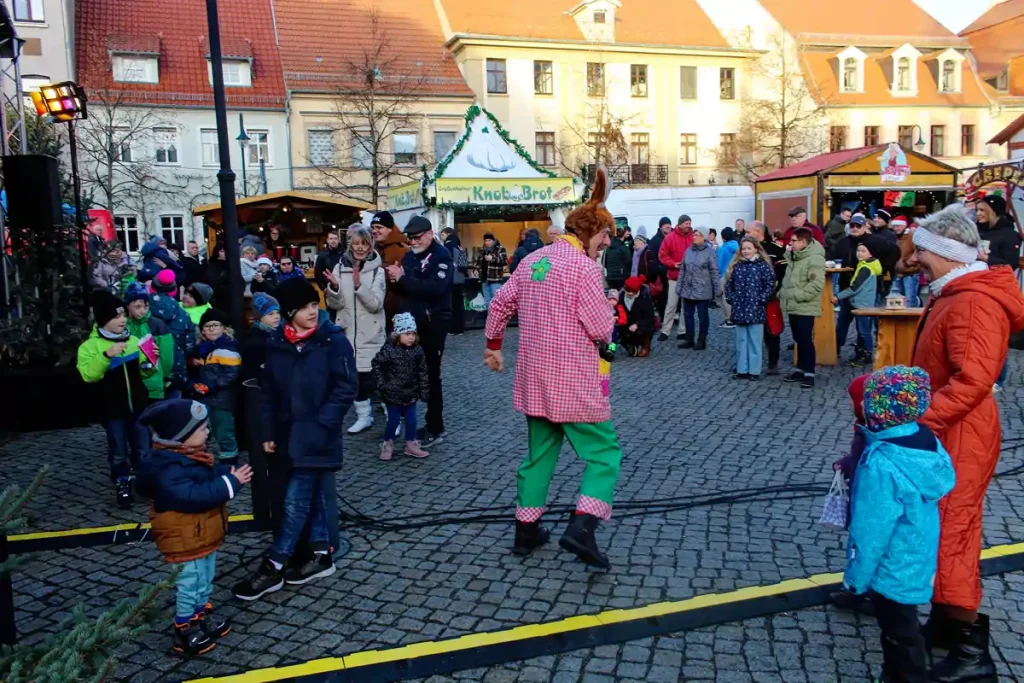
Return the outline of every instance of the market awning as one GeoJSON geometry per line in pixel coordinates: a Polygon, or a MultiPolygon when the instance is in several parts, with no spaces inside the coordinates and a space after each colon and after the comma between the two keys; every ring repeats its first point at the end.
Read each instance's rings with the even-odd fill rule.
{"type": "MultiPolygon", "coordinates": [[[[269,220],[282,209],[305,211],[321,211],[326,222],[330,222],[331,217],[336,216],[339,221],[362,210],[371,210],[374,206],[364,201],[329,196],[306,191],[286,190],[236,200],[239,224],[261,223],[269,220]]],[[[222,221],[222,211],[220,202],[198,207],[193,211],[193,215],[203,217],[207,222],[219,225],[222,221]]]]}

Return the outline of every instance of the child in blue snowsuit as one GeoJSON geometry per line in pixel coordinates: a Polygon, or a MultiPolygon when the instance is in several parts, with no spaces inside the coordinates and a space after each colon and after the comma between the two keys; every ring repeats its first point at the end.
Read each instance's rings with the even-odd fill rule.
{"type": "Polygon", "coordinates": [[[849,546],[844,588],[857,595],[870,592],[880,629],[883,658],[881,681],[925,683],[929,680],[926,649],[915,606],[931,600],[937,560],[940,527],[938,501],[952,490],[956,478],[949,456],[931,429],[916,421],[924,415],[931,400],[929,375],[917,367],[893,366],[874,372],[867,380],[864,393],[865,447],[853,481],[849,546]]]}
{"type": "Polygon", "coordinates": [[[239,343],[230,335],[227,316],[217,309],[209,309],[201,316],[200,327],[202,338],[197,348],[199,368],[196,381],[192,384],[192,395],[209,408],[211,430],[219,448],[218,460],[222,463],[235,464],[239,455],[234,419],[236,410],[238,385],[241,372],[241,357],[239,343]]]}

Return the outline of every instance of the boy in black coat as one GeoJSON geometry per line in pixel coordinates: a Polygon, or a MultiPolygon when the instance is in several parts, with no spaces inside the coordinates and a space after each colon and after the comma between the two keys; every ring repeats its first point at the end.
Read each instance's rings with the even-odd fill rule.
{"type": "Polygon", "coordinates": [[[292,468],[285,497],[283,516],[276,530],[270,552],[254,575],[234,587],[234,594],[241,600],[255,600],[267,593],[280,590],[285,583],[298,585],[333,574],[335,569],[330,552],[331,527],[337,529],[337,510],[329,503],[336,495],[333,485],[333,473],[343,465],[342,423],[357,394],[357,374],[352,347],[340,329],[319,315],[319,293],[305,279],[291,279],[280,286],[277,296],[286,323],[269,338],[261,384],[261,404],[265,451],[289,460],[292,468]],[[314,556],[300,567],[284,570],[308,524],[314,556]]]}

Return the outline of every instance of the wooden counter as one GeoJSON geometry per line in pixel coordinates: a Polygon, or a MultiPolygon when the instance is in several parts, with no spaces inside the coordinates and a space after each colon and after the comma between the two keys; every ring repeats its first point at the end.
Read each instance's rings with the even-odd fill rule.
{"type": "Polygon", "coordinates": [[[899,310],[881,308],[854,309],[854,315],[878,318],[878,332],[874,368],[877,369],[894,365],[912,365],[917,326],[924,308],[910,308],[899,310]]]}

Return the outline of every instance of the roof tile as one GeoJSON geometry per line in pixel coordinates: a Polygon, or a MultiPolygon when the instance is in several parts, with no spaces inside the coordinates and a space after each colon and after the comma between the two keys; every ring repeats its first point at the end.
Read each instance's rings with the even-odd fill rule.
{"type": "Polygon", "coordinates": [[[809,176],[855,160],[867,155],[872,152],[882,150],[888,146],[882,145],[849,149],[836,152],[819,155],[803,161],[769,173],[757,178],[757,182],[809,176]]]}
{"type": "Polygon", "coordinates": [[[1024,0],[1005,0],[994,5],[985,13],[971,24],[960,32],[962,36],[997,25],[1018,17],[1024,16],[1024,0]]]}
{"type": "Polygon", "coordinates": [[[785,30],[792,34],[830,34],[884,36],[895,38],[899,43],[916,41],[906,39],[914,37],[943,38],[956,38],[954,34],[911,0],[858,0],[855,12],[846,0],[758,0],[761,4],[785,30]]]}

